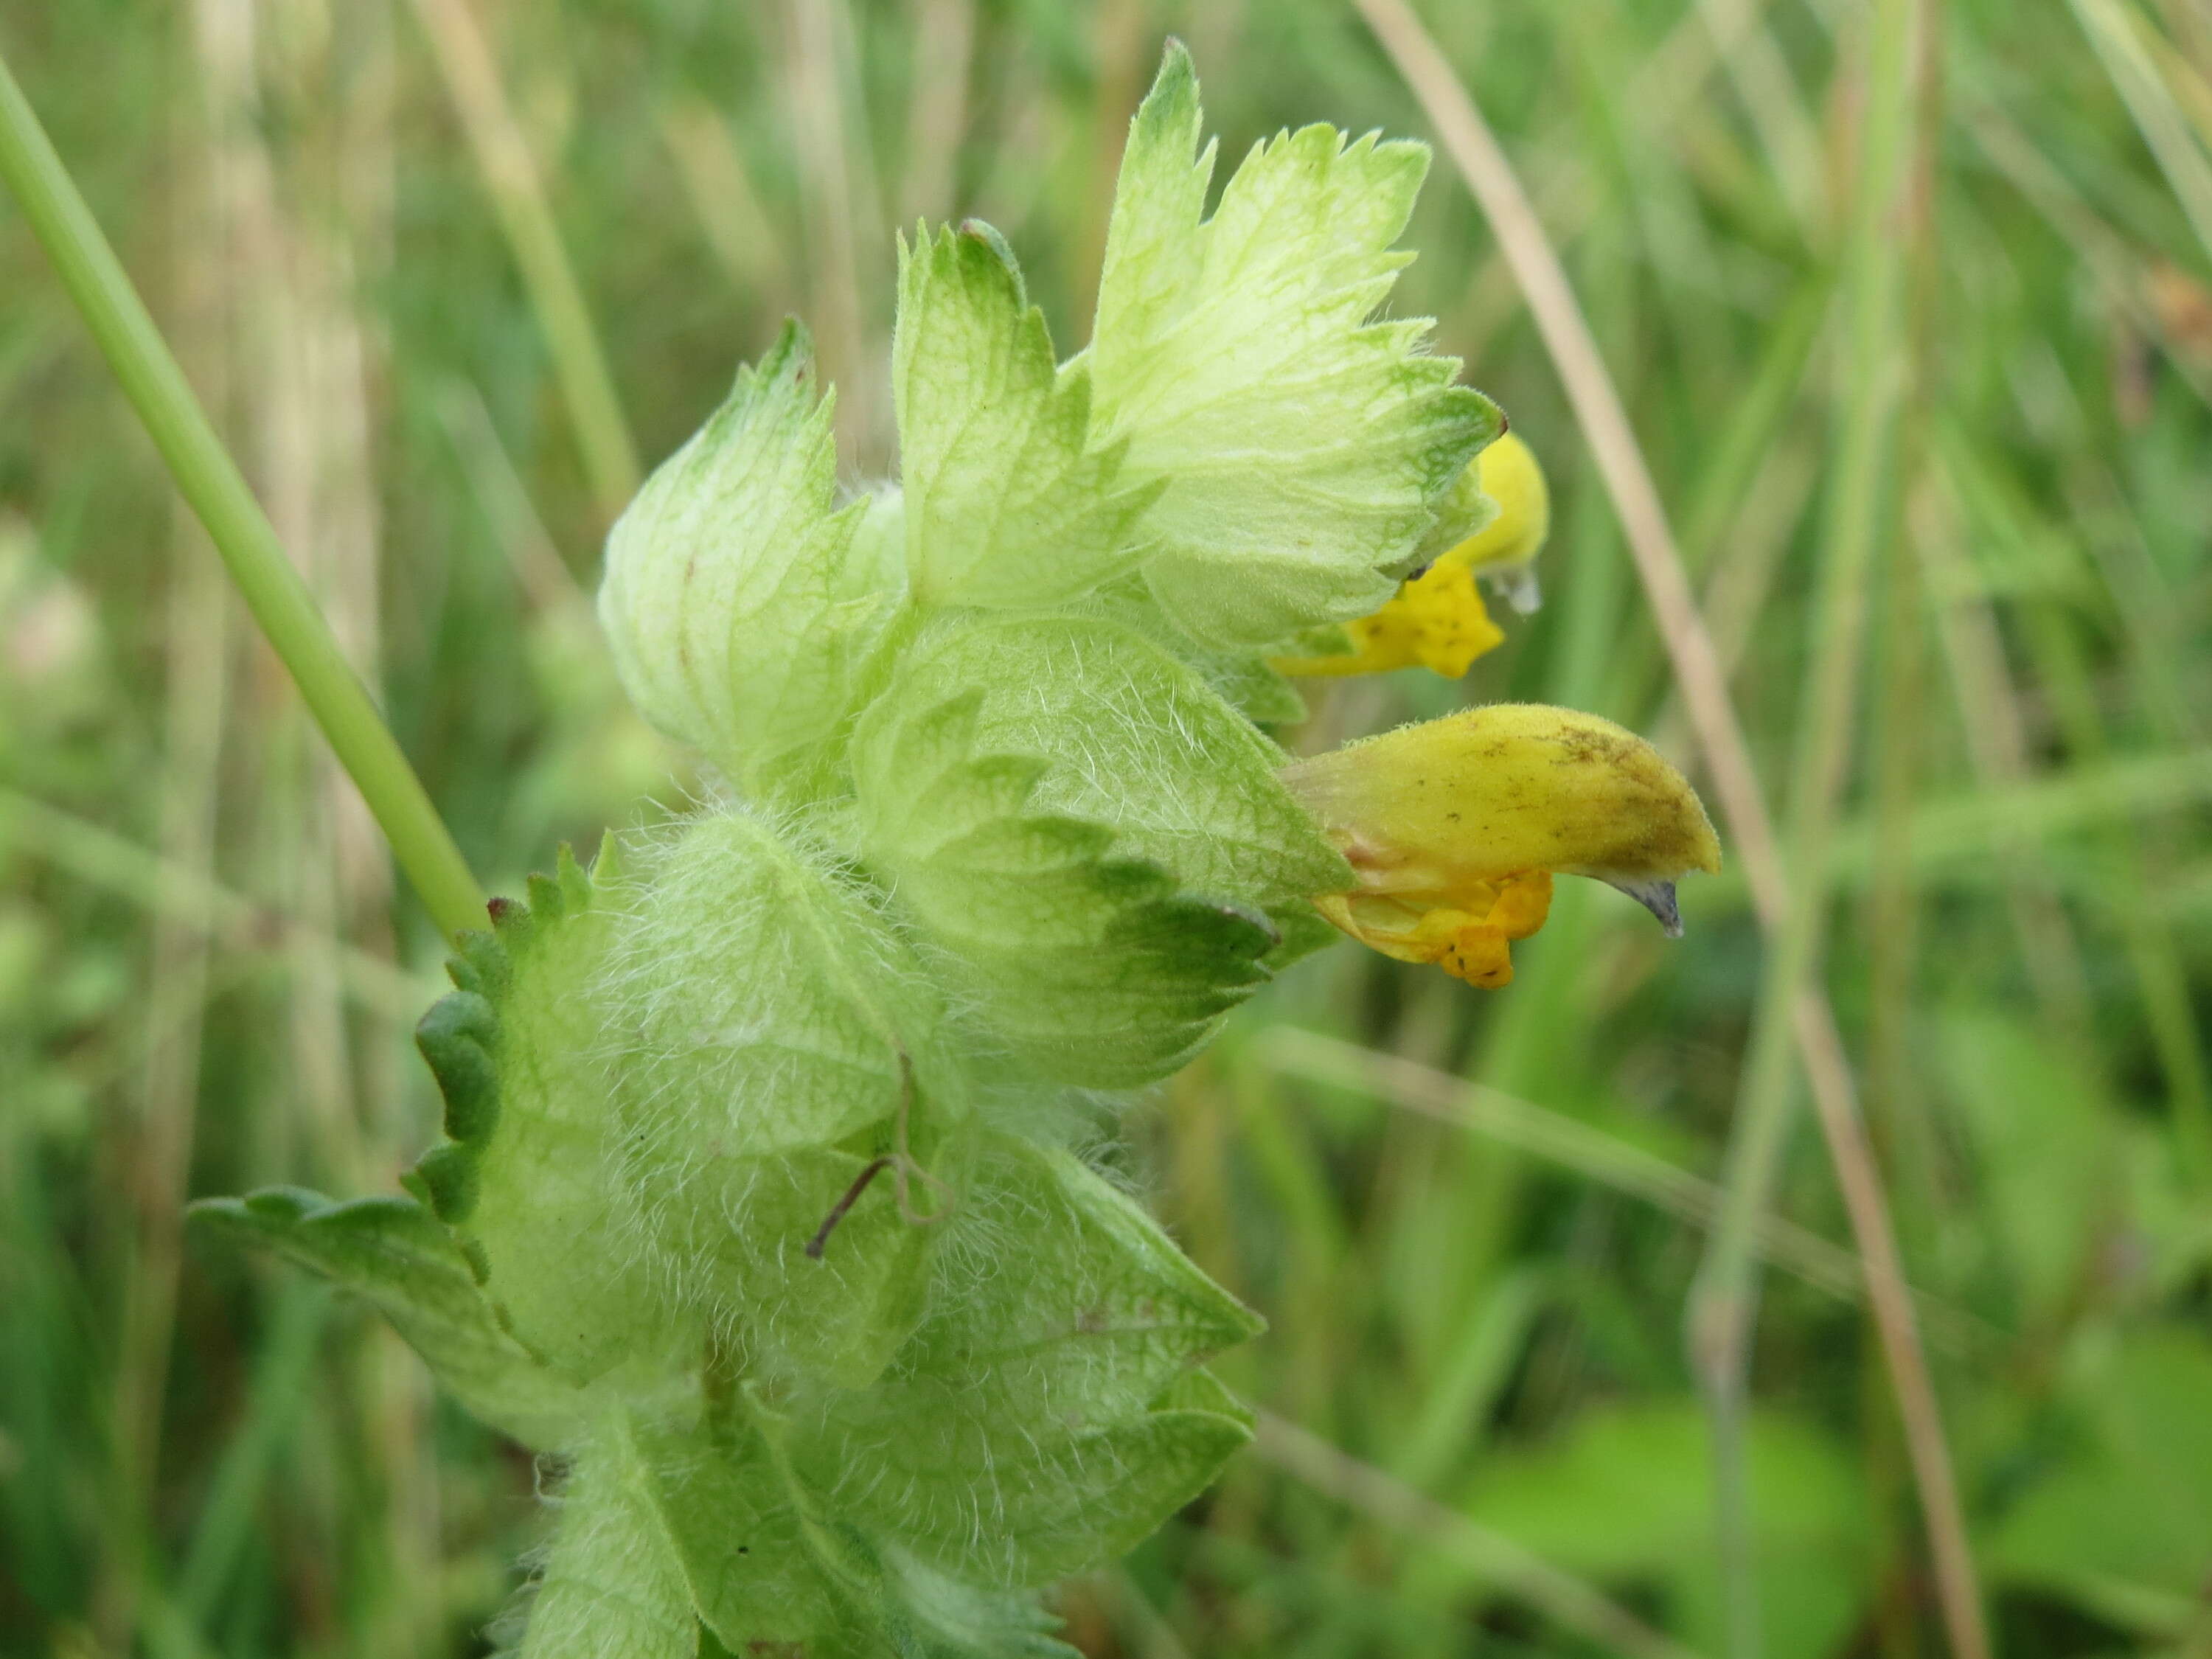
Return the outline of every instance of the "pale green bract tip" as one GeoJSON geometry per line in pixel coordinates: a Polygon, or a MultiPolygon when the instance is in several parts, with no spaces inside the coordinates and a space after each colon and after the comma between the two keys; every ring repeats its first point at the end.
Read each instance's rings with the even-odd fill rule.
{"type": "Polygon", "coordinates": [[[1092,343],[1083,360],[1091,373],[1095,446],[1124,444],[1124,476],[1166,486],[1145,522],[1152,546],[1143,569],[1158,603],[1195,637],[1216,645],[1259,647],[1377,609],[1421,548],[1465,464],[1501,427],[1496,407],[1477,392],[1454,385],[1459,362],[1425,355],[1426,320],[1372,320],[1411,254],[1393,250],[1428,167],[1425,146],[1312,125],[1256,145],[1228,183],[1212,216],[1202,215],[1215,152],[1198,149],[1202,118],[1188,56],[1173,46],[1133,125],[1111,218],[1092,343]]]}
{"type": "Polygon", "coordinates": [[[832,510],[836,471],[830,396],[817,399],[811,339],[793,321],[760,363],[741,372],[731,396],[695,436],[656,471],[611,533],[598,607],[620,676],[631,700],[655,726],[703,750],[735,779],[765,795],[829,738],[855,692],[860,669],[900,596],[898,566],[883,562],[881,540],[856,535],[866,502],[832,510]]]}

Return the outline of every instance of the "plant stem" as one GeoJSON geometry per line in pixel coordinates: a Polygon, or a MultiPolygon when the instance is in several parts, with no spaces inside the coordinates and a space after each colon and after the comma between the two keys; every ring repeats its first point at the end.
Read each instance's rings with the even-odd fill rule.
{"type": "Polygon", "coordinates": [[[1282,1418],[1263,1411],[1256,1415],[1255,1449],[1258,1455],[1301,1481],[1400,1533],[1419,1540],[1468,1571],[1527,1601],[1561,1626],[1595,1641],[1601,1649],[1638,1659],[1698,1659],[1698,1656],[1577,1578],[1504,1535],[1480,1524],[1282,1418]]]}
{"type": "MultiPolygon", "coordinates": [[[[1545,229],[1512,163],[1471,96],[1406,0],[1352,0],[1407,82],[1489,221],[1519,283],[1612,497],[1669,658],[1763,930],[1772,949],[1796,902],[1722,665],[1694,599],[1665,510],[1619,394],[1545,229]]],[[[1881,1180],[1860,1119],[1853,1079],[1824,986],[1808,976],[1786,1011],[1861,1255],[1931,1542],[1945,1622],[1959,1659],[1985,1659],[1989,1650],[1959,1493],[1881,1180]]]]}
{"type": "MultiPolygon", "coordinates": [[[[1579,1120],[1492,1085],[1473,1082],[1410,1060],[1344,1042],[1291,1024],[1270,1030],[1252,1046],[1255,1064],[1286,1077],[1366,1095],[1396,1109],[1441,1121],[1575,1176],[1607,1192],[1650,1205],[1696,1229],[1709,1229],[1721,1209],[1722,1189],[1683,1167],[1579,1120]]],[[[1869,1294],[1862,1264],[1851,1252],[1784,1218],[1769,1214],[1759,1218],[1756,1243],[1761,1257],[1827,1296],[1863,1301],[1869,1294]]],[[[1961,1352],[1985,1351],[1996,1333],[1955,1305],[1916,1288],[1912,1294],[1949,1346],[1961,1352]]]]}
{"type": "Polygon", "coordinates": [[[569,414],[596,508],[611,525],[637,490],[641,474],[638,454],[580,280],[566,250],[532,152],[503,88],[495,58],[465,0],[415,0],[414,11],[427,34],[545,339],[569,414]]]}
{"type": "Polygon", "coordinates": [[[2190,134],[2189,124],[2146,47],[2134,13],[2114,0],[2071,0],[2071,9],[2124,101],[2201,245],[2212,254],[2212,165],[2190,134]]]}
{"type": "MultiPolygon", "coordinates": [[[[1816,884],[1791,904],[1767,957],[1739,1094],[1720,1220],[1692,1294],[1689,1324],[1692,1359],[1711,1415],[1730,1653],[1749,1659],[1762,1644],[1744,1436],[1750,1341],[1757,1300],[1756,1226],[1771,1205],[1796,1113],[1794,1026],[1823,957],[1827,910],[1823,871],[1851,751],[1871,567],[1890,499],[1904,264],[1895,226],[1912,122],[1910,68],[1914,0],[1881,0],[1871,15],[1867,65],[1869,92],[1846,274],[1849,350],[1843,410],[1837,428],[1811,641],[1813,656],[1796,738],[1788,811],[1789,866],[1816,884]]],[[[1953,1634],[1961,1654],[1978,1645],[1953,1634]]]]}
{"type": "Polygon", "coordinates": [[[483,925],[483,896],[461,854],[228,453],[11,73],[0,55],[0,172],[185,496],[225,562],[252,614],[372,811],[427,908],[448,939],[483,925]]]}

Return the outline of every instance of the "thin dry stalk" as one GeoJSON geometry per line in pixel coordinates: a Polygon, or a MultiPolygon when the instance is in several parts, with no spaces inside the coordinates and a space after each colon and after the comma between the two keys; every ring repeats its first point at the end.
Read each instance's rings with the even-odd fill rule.
{"type": "MultiPolygon", "coordinates": [[[[1650,1205],[1696,1227],[1711,1227],[1721,1210],[1722,1190],[1713,1182],[1600,1129],[1530,1101],[1395,1054],[1382,1053],[1291,1026],[1280,1026],[1255,1044],[1255,1058],[1270,1068],[1308,1082],[1359,1090],[1397,1109],[1477,1133],[1650,1205]]],[[[1863,1265],[1851,1252],[1780,1216],[1760,1217],[1755,1236],[1765,1259],[1826,1294],[1859,1302],[1869,1296],[1863,1265]]],[[[1993,1336],[1992,1328],[1930,1292],[1913,1291],[1929,1328],[1961,1352],[1993,1336]]]]}
{"type": "Polygon", "coordinates": [[[413,0],[415,12],[428,36],[503,234],[509,243],[551,353],[598,512],[610,524],[636,489],[641,474],[637,453],[580,281],[566,252],[534,157],[502,86],[497,64],[466,0],[413,0]]]}
{"type": "MultiPolygon", "coordinates": [[[[256,171],[266,185],[250,204],[262,257],[240,274],[253,299],[248,326],[259,337],[241,340],[258,373],[241,390],[252,405],[263,462],[258,483],[279,537],[318,601],[354,672],[374,694],[379,639],[379,512],[369,465],[371,423],[366,384],[369,345],[350,302],[356,278],[346,229],[347,166],[359,164],[374,141],[356,134],[327,167],[312,153],[260,157],[256,171]]],[[[270,704],[261,714],[276,757],[271,770],[298,783],[293,798],[264,797],[279,810],[293,909],[316,933],[341,939],[380,924],[392,895],[381,837],[339,769],[295,711],[289,686],[264,680],[270,704]]],[[[349,1188],[374,1180],[363,1119],[373,1115],[356,1097],[353,1047],[339,985],[326,953],[310,950],[296,957],[287,990],[294,1054],[321,1133],[319,1152],[338,1183],[349,1188]]],[[[327,15],[317,16],[320,0],[287,0],[288,26],[273,31],[269,73],[290,100],[328,102],[331,89],[314,42],[328,43],[327,15]]]]}
{"type": "Polygon", "coordinates": [[[953,211],[957,161],[968,128],[969,79],[975,29],[976,0],[915,0],[915,52],[906,145],[906,167],[899,193],[902,222],[909,224],[921,216],[942,222],[953,211]]]}
{"type": "Polygon", "coordinates": [[[1255,1450],[1267,1462],[1362,1514],[1457,1562],[1470,1572],[1536,1607],[1564,1628],[1594,1640],[1604,1650],[1638,1659],[1695,1659],[1694,1650],[1685,1648],[1576,1577],[1547,1562],[1513,1540],[1478,1523],[1279,1417],[1262,1411],[1257,1414],[1255,1450]]]}
{"type": "MultiPolygon", "coordinates": [[[[283,192],[270,204],[281,299],[265,308],[274,334],[264,387],[268,474],[264,485],[279,531],[356,673],[374,693],[380,653],[381,514],[374,469],[373,364],[380,343],[355,297],[391,245],[394,61],[389,15],[376,8],[339,15],[329,0],[282,0],[266,62],[272,85],[289,104],[328,109],[328,122],[303,126],[271,168],[283,192]]],[[[301,781],[292,854],[296,910],[304,918],[288,988],[295,1053],[322,1121],[318,1161],[344,1190],[374,1186],[404,1154],[398,1048],[383,1023],[357,1031],[329,937],[390,959],[392,871],[383,836],[335,758],[294,714],[289,695],[271,729],[296,746],[287,765],[301,781]]],[[[369,1450],[378,1463],[389,1570],[400,1583],[426,1582],[439,1559],[437,1485],[428,1432],[431,1401],[428,1383],[403,1342],[379,1325],[349,1344],[369,1450]]],[[[434,1620],[416,1597],[378,1597],[366,1642],[379,1651],[419,1649],[434,1620]]]]}
{"type": "MultiPolygon", "coordinates": [[[[1742,860],[1761,927],[1771,939],[1778,933],[1791,900],[1778,842],[1717,653],[1698,612],[1667,516],[1627,416],[1563,268],[1509,160],[1469,94],[1404,0],[1354,0],[1411,88],[1496,233],[1520,283],[1611,497],[1689,711],[1709,774],[1742,860]]],[[[1988,1645],[1961,1504],[1884,1193],[1866,1135],[1843,1042],[1825,992],[1809,984],[1793,1000],[1790,1024],[1863,1261],[1928,1527],[1947,1626],[1959,1659],[1986,1659],[1988,1645]]]]}
{"type": "Polygon", "coordinates": [[[831,14],[832,0],[788,0],[786,8],[787,107],[800,178],[801,218],[810,289],[824,324],[819,338],[824,378],[839,388],[836,417],[844,455],[864,472],[873,470],[887,440],[881,370],[871,349],[871,331],[862,297],[862,242],[860,229],[860,195],[848,137],[837,20],[831,14]]]}
{"type": "Polygon", "coordinates": [[[727,124],[712,106],[695,95],[679,93],[657,113],[662,139],[677,164],[677,173],[712,254],[741,293],[770,313],[787,308],[795,289],[785,237],[775,230],[727,124]]]}

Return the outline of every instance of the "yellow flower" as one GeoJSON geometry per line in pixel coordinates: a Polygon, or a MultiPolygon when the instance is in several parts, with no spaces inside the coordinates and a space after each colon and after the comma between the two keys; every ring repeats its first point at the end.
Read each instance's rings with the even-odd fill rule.
{"type": "MultiPolygon", "coordinates": [[[[1498,580],[1527,570],[1547,538],[1550,520],[1548,487],[1532,449],[1516,434],[1509,430],[1480,453],[1474,463],[1480,489],[1498,503],[1498,514],[1484,529],[1450,550],[1438,561],[1456,560],[1490,580],[1498,580]]],[[[1513,595],[1516,610],[1534,610],[1532,590],[1525,599],[1519,592],[1513,595]]]]}
{"type": "Polygon", "coordinates": [[[1361,741],[1285,768],[1282,779],[1344,854],[1357,877],[1352,890],[1315,897],[1316,907],[1344,933],[1398,960],[1437,963],[1476,986],[1501,987],[1512,978],[1509,942],[1534,933],[1546,920],[1555,872],[1603,879],[1646,905],[1672,937],[1681,931],[1674,884],[1685,872],[1719,869],[1719,843],[1695,793],[1679,772],[1637,735],[1598,717],[1539,704],[1480,707],[1361,741]]]}
{"type": "Polygon", "coordinates": [[[1344,625],[1352,650],[1328,655],[1276,659],[1273,665],[1282,672],[1310,676],[1343,676],[1420,665],[1446,678],[1460,678],[1476,658],[1502,643],[1504,635],[1490,617],[1476,582],[1477,575],[1504,584],[1516,610],[1534,610],[1535,588],[1529,566],[1549,532],[1548,493],[1540,467],[1526,443],[1510,431],[1501,435],[1469,463],[1468,479],[1497,503],[1498,514],[1482,530],[1442,554],[1376,612],[1344,625]]]}

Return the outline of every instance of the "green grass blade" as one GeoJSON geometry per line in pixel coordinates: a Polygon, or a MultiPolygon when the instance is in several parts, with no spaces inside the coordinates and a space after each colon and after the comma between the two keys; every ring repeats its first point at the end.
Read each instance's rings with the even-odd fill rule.
{"type": "Polygon", "coordinates": [[[328,740],[365,799],[426,908],[448,938],[483,925],[483,896],[460,852],[222,441],[5,62],[0,56],[0,172],[183,493],[221,554],[266,638],[284,663],[328,740]]]}

